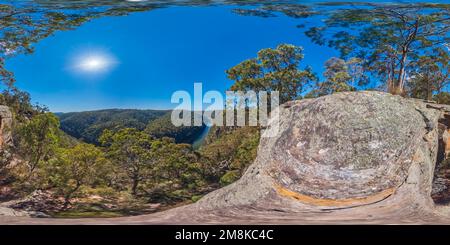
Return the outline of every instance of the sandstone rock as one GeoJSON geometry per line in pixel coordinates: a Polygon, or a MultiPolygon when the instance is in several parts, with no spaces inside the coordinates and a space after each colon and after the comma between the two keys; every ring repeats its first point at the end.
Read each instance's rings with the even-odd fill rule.
{"type": "Polygon", "coordinates": [[[17,200],[10,201],[6,203],[3,203],[4,207],[6,204],[8,208],[13,208],[16,210],[20,210],[25,211],[31,214],[35,214],[39,215],[44,212],[53,211],[60,211],[63,207],[63,201],[54,198],[50,192],[46,191],[37,190],[24,198],[17,200]]]}
{"type": "Polygon", "coordinates": [[[19,211],[15,210],[11,208],[0,206],[0,217],[3,216],[21,217],[29,217],[29,214],[27,212],[19,211]]]}
{"type": "Polygon", "coordinates": [[[11,137],[10,128],[12,124],[12,115],[8,107],[6,106],[0,105],[0,149],[1,149],[3,145],[8,143],[9,141],[10,143],[11,137]]]}

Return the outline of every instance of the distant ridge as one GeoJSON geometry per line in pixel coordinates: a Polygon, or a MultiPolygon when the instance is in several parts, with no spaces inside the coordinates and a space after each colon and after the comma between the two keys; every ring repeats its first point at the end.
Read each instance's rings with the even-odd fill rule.
{"type": "Polygon", "coordinates": [[[102,110],[62,113],[54,113],[60,118],[61,124],[61,129],[68,134],[76,138],[84,141],[88,143],[98,144],[98,138],[105,129],[125,128],[126,127],[135,128],[141,130],[145,129],[149,122],[161,117],[171,111],[168,110],[150,110],[128,109],[106,109],[102,110]]]}
{"type": "Polygon", "coordinates": [[[144,130],[154,137],[158,138],[167,137],[174,138],[177,143],[186,143],[191,144],[199,138],[204,130],[205,126],[195,127],[175,127],[171,122],[171,110],[150,110],[128,109],[106,109],[102,110],[88,111],[81,112],[55,113],[60,119],[62,130],[69,135],[85,142],[98,145],[98,139],[105,129],[114,130],[125,128],[135,128],[139,130],[144,130]]]}

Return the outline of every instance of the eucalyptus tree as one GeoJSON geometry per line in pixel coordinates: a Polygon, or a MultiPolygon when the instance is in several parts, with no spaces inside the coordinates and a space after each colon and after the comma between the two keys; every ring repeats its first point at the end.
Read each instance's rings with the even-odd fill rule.
{"type": "Polygon", "coordinates": [[[335,92],[355,91],[359,87],[367,85],[369,81],[369,79],[362,64],[362,60],[355,58],[349,59],[348,61],[335,57],[333,57],[325,62],[325,70],[323,73],[323,81],[318,82],[316,86],[313,90],[308,93],[307,97],[316,97],[334,93],[335,92]]]}
{"type": "Polygon", "coordinates": [[[47,163],[42,169],[45,186],[53,189],[57,195],[64,197],[64,208],[67,208],[73,196],[78,193],[83,186],[91,186],[97,183],[105,176],[108,171],[111,171],[109,162],[102,151],[93,145],[81,143],[71,148],[59,148],[56,152],[56,156],[47,163]]]}
{"type": "Polygon", "coordinates": [[[60,140],[59,121],[55,115],[51,113],[43,113],[33,117],[32,119],[18,127],[15,138],[17,151],[22,158],[26,166],[26,172],[24,180],[29,180],[38,168],[52,158],[60,140]]]}
{"type": "Polygon", "coordinates": [[[302,69],[300,66],[304,56],[302,47],[289,44],[280,44],[275,49],[267,48],[259,51],[256,58],[249,59],[242,62],[226,71],[229,79],[235,81],[231,89],[244,91],[253,90],[257,92],[262,91],[279,91],[280,104],[300,97],[306,90],[311,83],[317,79],[311,68],[307,66],[302,69]]]}
{"type": "Polygon", "coordinates": [[[152,178],[152,174],[151,169],[155,167],[155,165],[158,160],[156,153],[157,148],[151,136],[143,132],[133,128],[127,128],[114,132],[106,129],[100,138],[100,141],[107,150],[107,155],[113,162],[117,166],[125,173],[129,180],[131,194],[137,196],[141,183],[152,178]]]}
{"type": "Polygon", "coordinates": [[[415,69],[411,73],[409,80],[409,93],[412,97],[425,99],[428,100],[432,100],[434,96],[442,93],[450,83],[450,52],[445,48],[435,48],[420,55],[413,65],[415,69]]]}
{"type": "Polygon", "coordinates": [[[333,47],[339,50],[343,58],[352,57],[357,57],[364,60],[366,66],[373,75],[384,81],[389,93],[404,94],[408,79],[414,67],[421,55],[430,50],[441,47],[450,42],[450,4],[374,4],[366,3],[364,4],[352,5],[328,12],[323,25],[310,27],[305,33],[316,43],[333,47]]]}

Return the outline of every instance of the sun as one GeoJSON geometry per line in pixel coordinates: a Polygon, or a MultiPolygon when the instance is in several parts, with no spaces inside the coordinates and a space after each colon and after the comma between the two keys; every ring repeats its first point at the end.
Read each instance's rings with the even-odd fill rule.
{"type": "Polygon", "coordinates": [[[94,72],[102,70],[108,67],[108,60],[103,57],[99,56],[91,56],[93,57],[88,57],[81,61],[80,68],[85,71],[92,72],[94,72]]]}
{"type": "Polygon", "coordinates": [[[118,63],[117,58],[109,52],[98,49],[99,50],[87,50],[76,52],[78,53],[73,56],[70,67],[72,71],[76,73],[88,75],[105,74],[111,71],[118,63]]]}

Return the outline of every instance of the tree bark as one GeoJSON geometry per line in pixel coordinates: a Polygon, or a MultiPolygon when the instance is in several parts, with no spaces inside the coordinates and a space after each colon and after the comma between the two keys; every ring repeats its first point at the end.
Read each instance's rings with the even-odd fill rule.
{"type": "Polygon", "coordinates": [[[77,183],[74,189],[73,189],[68,193],[66,194],[64,198],[65,202],[64,201],[63,209],[67,209],[68,205],[70,204],[70,200],[73,194],[74,193],[81,187],[81,183],[79,182],[77,182],[77,183]]]}
{"type": "Polygon", "coordinates": [[[137,194],[137,189],[139,182],[138,178],[133,178],[132,182],[132,186],[131,191],[133,196],[136,196],[137,194]]]}
{"type": "Polygon", "coordinates": [[[416,20],[413,31],[409,34],[402,49],[402,53],[400,61],[400,67],[398,77],[398,83],[395,89],[396,90],[395,92],[399,94],[403,94],[404,92],[404,88],[406,81],[406,71],[407,61],[409,49],[414,40],[415,40],[419,26],[419,22],[420,21],[416,20]]]}

